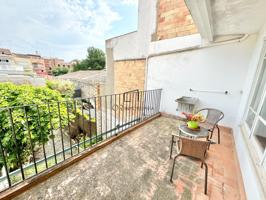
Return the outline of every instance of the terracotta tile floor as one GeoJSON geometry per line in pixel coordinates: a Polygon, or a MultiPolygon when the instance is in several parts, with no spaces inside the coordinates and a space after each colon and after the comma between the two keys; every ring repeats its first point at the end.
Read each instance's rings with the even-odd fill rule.
{"type": "MultiPolygon", "coordinates": [[[[243,184],[239,166],[235,150],[234,141],[233,136],[230,130],[221,127],[221,144],[216,144],[211,146],[210,150],[208,152],[207,162],[209,167],[208,186],[208,197],[207,197],[201,193],[195,192],[195,199],[210,199],[221,200],[219,199],[231,200],[246,199],[243,184]]],[[[217,134],[216,129],[213,139],[217,141],[217,134]]],[[[197,188],[197,190],[201,190],[203,188],[197,188]]]]}
{"type": "Polygon", "coordinates": [[[131,133],[89,156],[38,185],[20,195],[15,199],[26,199],[30,200],[41,199],[75,199],[84,200],[91,199],[95,200],[108,199],[112,200],[115,199],[127,200],[134,199],[139,200],[143,199],[166,200],[198,200],[202,199],[225,200],[241,200],[245,199],[245,194],[243,189],[241,177],[235,152],[233,136],[228,130],[222,128],[221,137],[221,144],[212,145],[208,153],[207,163],[209,167],[208,186],[208,195],[204,195],[203,191],[204,183],[204,170],[200,168],[200,163],[185,157],[180,157],[175,166],[174,183],[170,183],[170,174],[173,160],[169,159],[171,132],[176,130],[179,123],[177,120],[164,117],[160,117],[136,129],[131,133]]]}

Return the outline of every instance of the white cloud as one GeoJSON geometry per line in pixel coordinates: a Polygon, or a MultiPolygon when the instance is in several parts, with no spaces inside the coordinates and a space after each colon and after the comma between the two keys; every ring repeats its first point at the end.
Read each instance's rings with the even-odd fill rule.
{"type": "Polygon", "coordinates": [[[138,4],[138,0],[122,0],[122,4],[133,5],[137,5],[138,4]]]}
{"type": "Polygon", "coordinates": [[[104,47],[104,36],[112,27],[112,23],[121,19],[118,13],[112,10],[107,0],[102,0],[98,1],[94,0],[51,0],[47,1],[35,0],[27,0],[23,1],[19,0],[12,0],[8,1],[4,0],[0,0],[0,22],[1,26],[0,30],[0,47],[7,47],[14,51],[28,53],[32,53],[36,50],[40,51],[41,55],[62,57],[68,60],[76,58],[82,58],[85,56],[87,47],[92,46],[104,47]]]}

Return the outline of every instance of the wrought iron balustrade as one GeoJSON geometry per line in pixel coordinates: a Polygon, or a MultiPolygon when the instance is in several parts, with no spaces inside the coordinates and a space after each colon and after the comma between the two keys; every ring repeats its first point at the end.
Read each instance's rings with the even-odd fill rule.
{"type": "Polygon", "coordinates": [[[155,115],[159,113],[161,94],[161,89],[143,91],[135,90],[124,93],[101,96],[82,99],[72,99],[59,102],[51,101],[36,105],[26,105],[0,108],[0,167],[2,168],[0,179],[0,191],[3,191],[60,163],[88,149],[92,149],[96,145],[102,142],[155,115]]]}

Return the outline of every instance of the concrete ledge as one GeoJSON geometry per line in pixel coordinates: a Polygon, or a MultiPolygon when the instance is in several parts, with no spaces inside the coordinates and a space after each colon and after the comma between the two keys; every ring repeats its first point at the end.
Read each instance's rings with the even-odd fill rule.
{"type": "Polygon", "coordinates": [[[146,60],[146,58],[130,58],[128,59],[123,59],[119,60],[118,58],[118,60],[114,60],[115,62],[119,62],[130,61],[135,61],[142,60],[146,60]]]}
{"type": "Polygon", "coordinates": [[[62,171],[68,167],[76,163],[86,157],[103,148],[113,142],[128,134],[134,130],[142,126],[160,116],[161,116],[161,113],[159,113],[146,120],[138,124],[137,124],[130,128],[120,133],[116,136],[114,136],[107,140],[95,146],[90,149],[88,149],[78,155],[74,156],[55,166],[43,172],[42,172],[36,176],[26,180],[23,182],[15,186],[0,193],[0,199],[3,200],[9,200],[19,195],[25,191],[35,186],[40,183],[44,182],[44,181],[62,171]]]}
{"type": "Polygon", "coordinates": [[[200,34],[191,34],[193,35],[189,35],[180,37],[174,37],[176,38],[162,40],[151,42],[149,48],[149,53],[148,57],[153,57],[156,55],[164,54],[168,54],[168,52],[175,51],[183,51],[201,47],[201,38],[200,34]]]}
{"type": "MultiPolygon", "coordinates": [[[[234,147],[233,152],[235,159],[235,163],[238,171],[240,172],[236,174],[236,175],[238,179],[238,184],[240,196],[240,199],[247,199],[244,183],[244,179],[243,178],[241,169],[238,155],[237,154],[237,148],[235,138],[234,139],[234,147]]],[[[234,133],[233,136],[234,138],[234,133]]]]}

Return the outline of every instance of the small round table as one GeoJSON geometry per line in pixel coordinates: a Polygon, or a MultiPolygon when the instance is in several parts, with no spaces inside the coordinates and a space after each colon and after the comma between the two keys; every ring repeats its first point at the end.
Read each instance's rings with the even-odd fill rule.
{"type": "Polygon", "coordinates": [[[193,130],[188,128],[187,125],[184,124],[179,126],[179,131],[181,136],[184,136],[192,138],[207,138],[209,134],[209,133],[208,129],[202,127],[201,126],[199,130],[193,130]]]}

